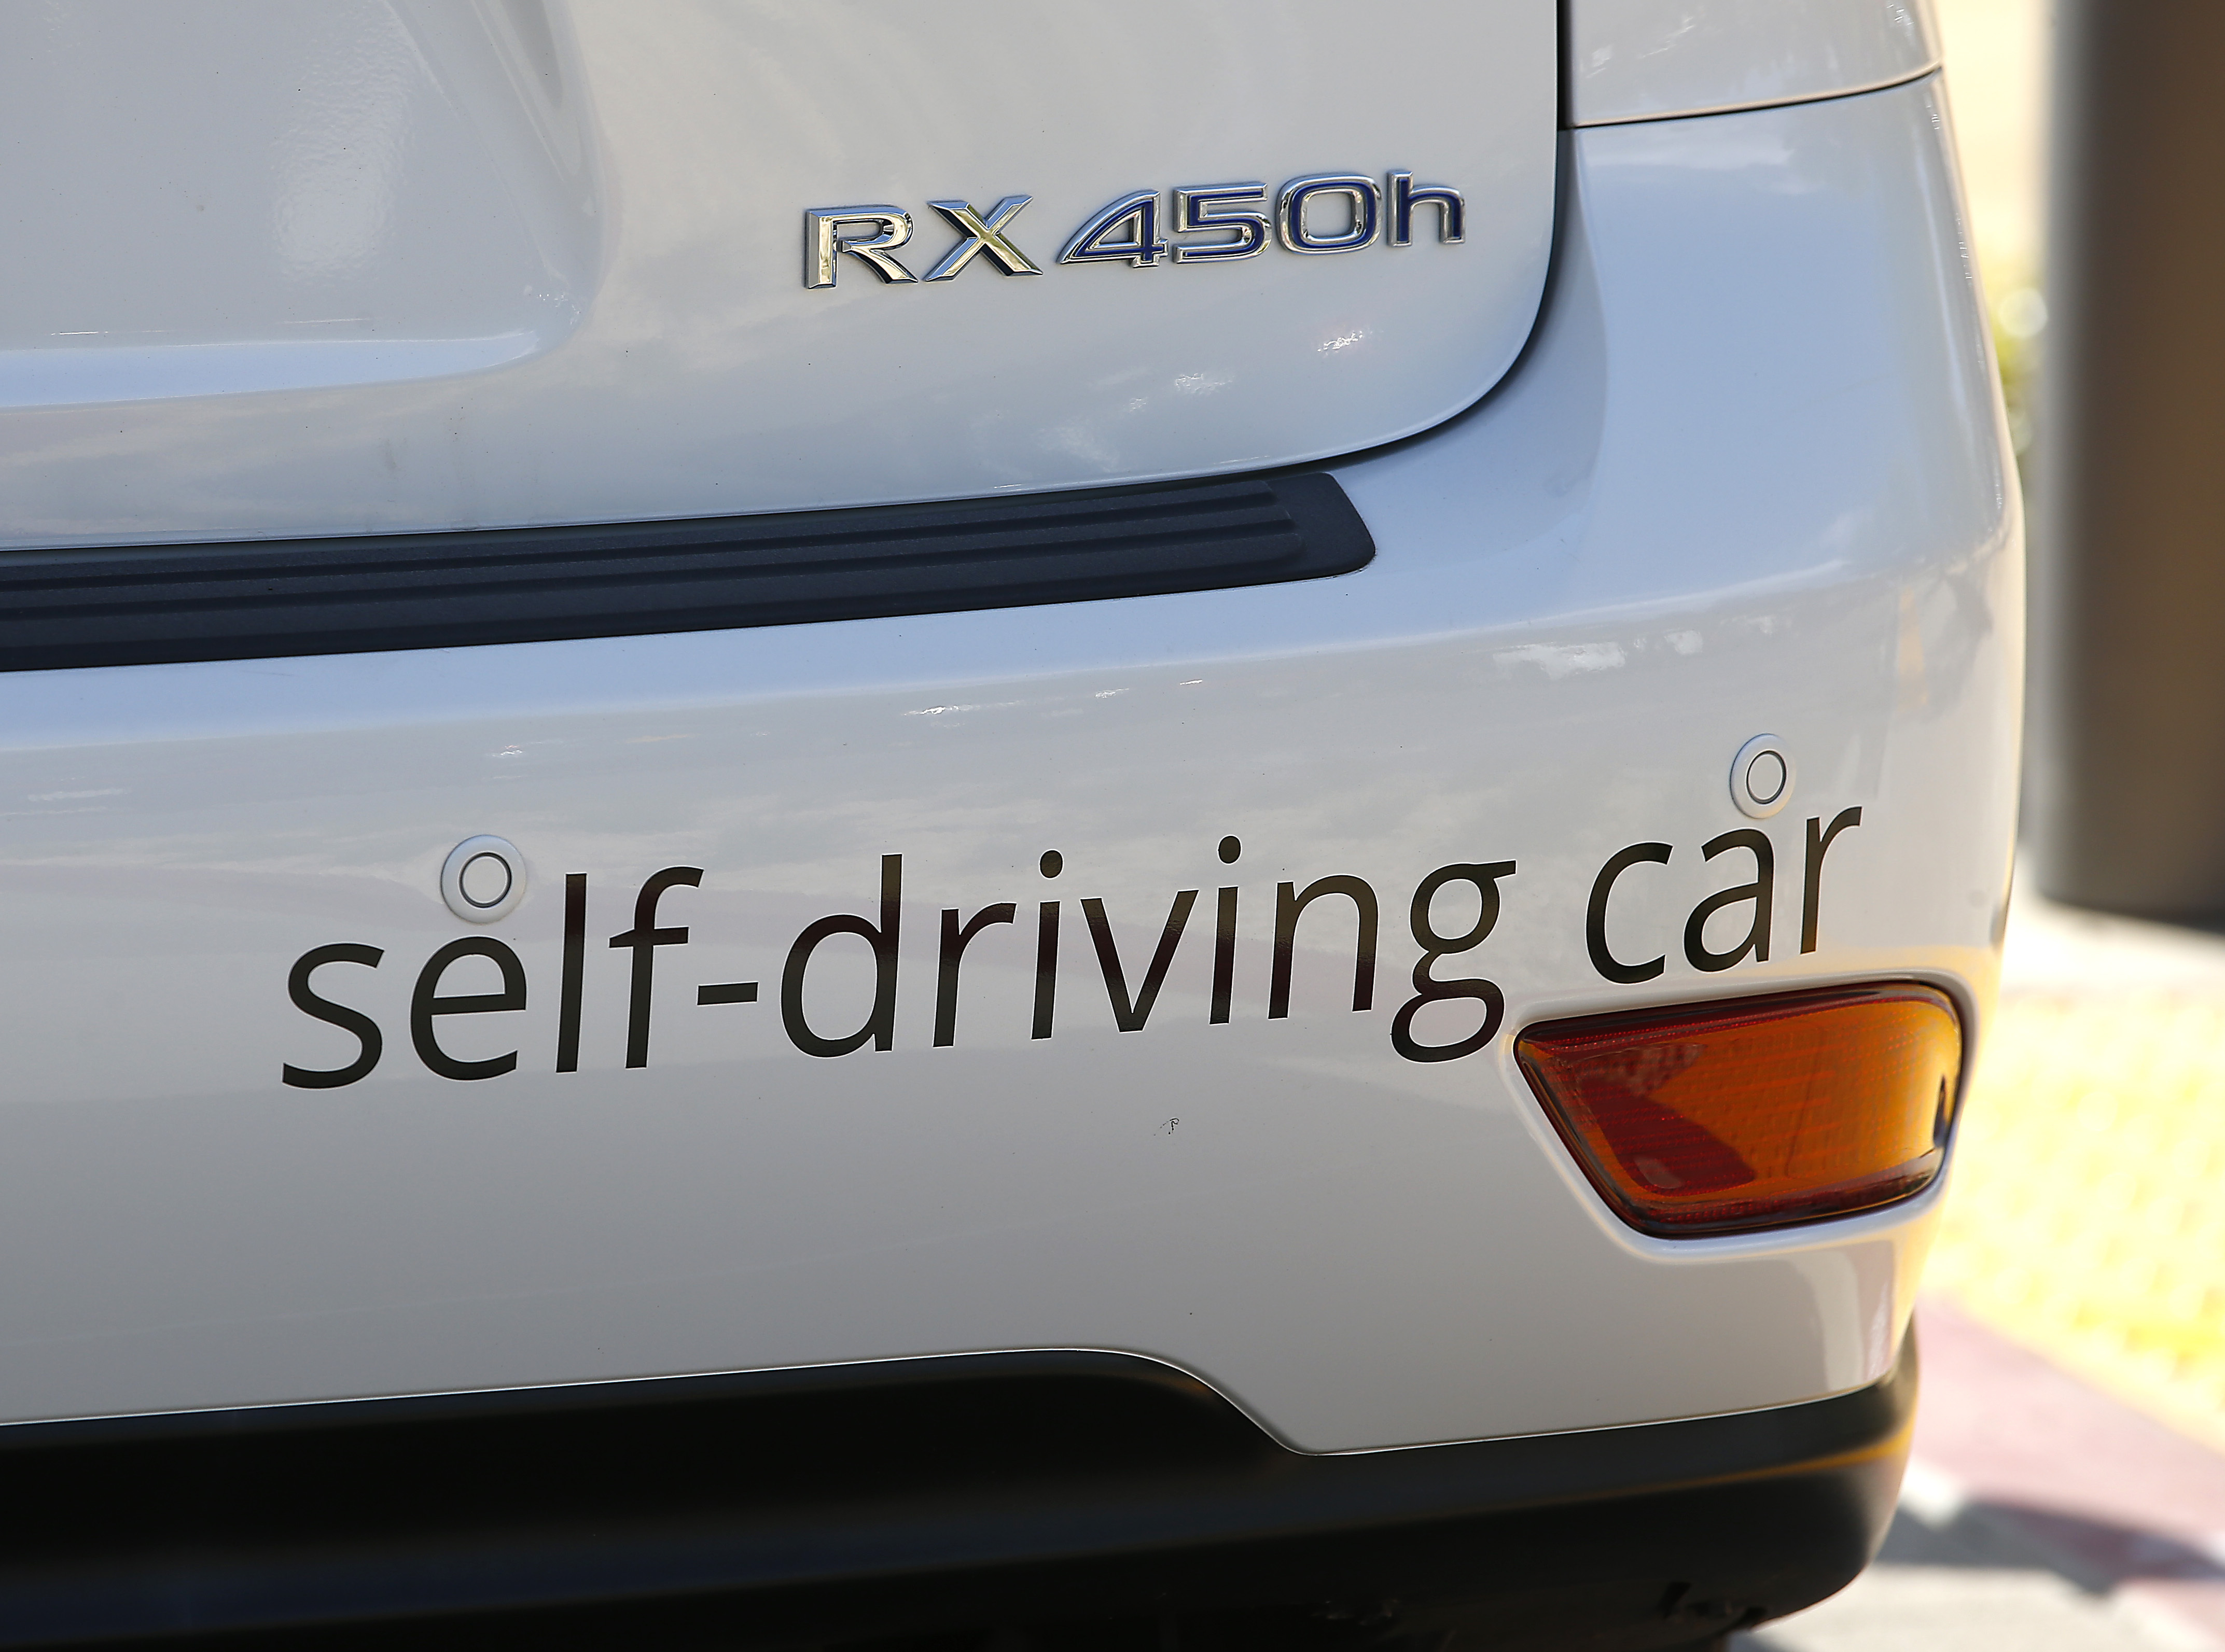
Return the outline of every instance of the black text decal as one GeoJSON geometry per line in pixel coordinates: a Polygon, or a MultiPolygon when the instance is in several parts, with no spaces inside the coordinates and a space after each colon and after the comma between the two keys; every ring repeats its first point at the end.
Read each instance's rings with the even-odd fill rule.
{"type": "MultiPolygon", "coordinates": [[[[1696,845],[1697,859],[1716,886],[1656,934],[1615,902],[1691,860],[1666,841],[1636,842],[1607,857],[1591,882],[1582,921],[1586,953],[1598,976],[1621,985],[1662,978],[1674,951],[1702,975],[1771,959],[1778,852],[1766,832],[1745,826],[1696,845]]],[[[1457,1060],[1489,1048],[1506,1021],[1506,996],[1496,980],[1460,970],[1495,931],[1515,861],[1448,863],[1422,877],[1407,902],[1407,926],[1421,955],[1411,969],[1411,992],[1391,1015],[1387,1040],[1397,1057],[1420,1064],[1457,1060]],[[1462,888],[1474,891],[1475,918],[1450,932],[1440,906],[1464,911],[1462,888]]],[[[880,857],[878,902],[870,912],[837,911],[807,923],[788,945],[778,987],[779,1024],[796,1051],[821,1060],[893,1049],[897,1041],[904,857],[880,857]],[[823,947],[862,945],[872,959],[872,1004],[856,1025],[815,1025],[806,1013],[806,982],[823,947]]],[[[1065,1009],[1093,1019],[1106,1012],[1119,1035],[1145,1033],[1183,946],[1212,947],[1208,1025],[1229,1023],[1234,1000],[1240,889],[1233,884],[1214,890],[1209,927],[1198,911],[1205,890],[1182,888],[1142,913],[1150,942],[1123,953],[1106,899],[1087,895],[1076,902],[1105,996],[1105,1010],[1065,1009]]],[[[445,1019],[523,1012],[529,993],[525,964],[508,944],[482,934],[457,938],[435,949],[415,975],[408,1010],[409,1044],[426,1070],[453,1081],[487,1080],[517,1071],[523,1052],[464,1060],[441,1041],[445,1019]],[[500,990],[465,993],[443,989],[451,968],[475,958],[493,964],[500,990]]],[[[1290,1017],[1301,926],[1353,924],[1351,1011],[1374,1010],[1381,913],[1377,888],[1358,875],[1334,874],[1276,884],[1265,1019],[1290,1017]]],[[[286,989],[295,1007],[357,1040],[355,1059],[332,1069],[282,1066],[286,1086],[325,1090],[358,1083],[380,1063],[385,1041],[372,1016],[336,998],[351,978],[337,966],[377,970],[385,955],[375,946],[343,942],[312,947],[292,964],[286,989]]],[[[669,921],[663,908],[703,883],[704,868],[678,864],[651,873],[632,894],[631,927],[607,938],[608,947],[631,953],[624,1003],[625,1068],[649,1066],[657,953],[689,944],[691,927],[669,921]]],[[[934,973],[931,1048],[954,1047],[963,1034],[961,978],[969,946],[990,930],[1026,927],[1020,900],[1001,900],[973,910],[941,908],[934,973]]],[[[565,877],[554,1071],[578,1071],[587,950],[588,874],[565,877]]],[[[1053,897],[1036,902],[1030,1038],[1050,1039],[1061,1010],[1059,984],[1064,902],[1053,897]]],[[[1825,858],[1842,834],[1862,825],[1861,809],[1807,820],[1802,849],[1800,953],[1817,950],[1825,858]]],[[[700,984],[698,1006],[756,1003],[758,982],[700,984]]],[[[1066,859],[1050,850],[1037,863],[1046,883],[1062,878],[1066,859]]],[[[1223,864],[1238,862],[1243,845],[1232,835],[1218,845],[1223,864]]]]}
{"type": "Polygon", "coordinates": [[[288,994],[293,1003],[307,1014],[351,1032],[359,1040],[360,1050],[357,1059],[342,1068],[329,1070],[306,1070],[287,1064],[282,1068],[284,1084],[302,1088],[329,1088],[347,1086],[367,1075],[380,1060],[384,1041],[376,1022],[358,1010],[323,999],[312,989],[311,976],[327,964],[346,963],[377,968],[384,955],[380,948],[352,943],[338,943],[314,948],[296,960],[288,976],[288,994]]]}
{"type": "MultiPolygon", "coordinates": [[[[1722,856],[1748,856],[1753,877],[1709,894],[1692,908],[1683,928],[1683,951],[1691,967],[1708,974],[1729,970],[1747,959],[1766,963],[1770,957],[1775,892],[1775,848],[1765,832],[1750,828],[1725,832],[1700,845],[1702,859],[1711,862],[1722,856]],[[1716,913],[1740,907],[1748,911],[1746,930],[1728,950],[1715,951],[1707,945],[1706,927],[1716,913]]],[[[1634,984],[1658,978],[1667,967],[1666,953],[1635,961],[1612,951],[1608,934],[1609,905],[1623,879],[1642,866],[1670,864],[1676,851],[1669,843],[1643,842],[1620,850],[1605,862],[1592,883],[1585,915],[1585,938],[1589,960],[1599,976],[1618,984],[1634,984]]],[[[1861,807],[1841,810],[1825,828],[1819,815],[1806,821],[1803,879],[1800,953],[1817,950],[1823,858],[1839,834],[1862,823],[1861,807]]]]}

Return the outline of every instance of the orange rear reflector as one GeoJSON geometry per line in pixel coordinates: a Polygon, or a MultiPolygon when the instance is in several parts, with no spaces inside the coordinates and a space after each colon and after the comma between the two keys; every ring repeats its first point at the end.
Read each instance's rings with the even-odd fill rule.
{"type": "Polygon", "coordinates": [[[1651,1234],[1689,1237],[1781,1225],[1865,1211],[1913,1195],[1941,1170],[1959,1086],[1962,1042],[1958,1013],[1944,993],[1914,983],[1891,982],[1537,1023],[1516,1040],[1516,1057],[1552,1122],[1595,1188],[1628,1224],[1651,1234]]]}

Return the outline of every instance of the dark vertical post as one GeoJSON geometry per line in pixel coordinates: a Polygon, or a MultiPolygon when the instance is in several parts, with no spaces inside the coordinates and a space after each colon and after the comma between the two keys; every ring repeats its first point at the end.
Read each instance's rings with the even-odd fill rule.
{"type": "Polygon", "coordinates": [[[2056,898],[2102,908],[2172,917],[2225,913],[2225,102],[2215,77],[2225,55],[2225,6],[2215,0],[2057,0],[2052,205],[2047,277],[2051,313],[2041,401],[2035,502],[2027,839],[2040,888],[2056,898]]]}

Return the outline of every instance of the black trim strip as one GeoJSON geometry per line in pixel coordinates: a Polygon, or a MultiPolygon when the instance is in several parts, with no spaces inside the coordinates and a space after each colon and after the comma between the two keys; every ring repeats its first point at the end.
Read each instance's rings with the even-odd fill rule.
{"type": "Polygon", "coordinates": [[[1674,1586],[1740,1617],[1797,1609],[1851,1578],[1884,1534],[1913,1406],[1914,1359],[1907,1351],[1892,1378],[1844,1397],[1769,1411],[1584,1433],[1322,1457],[1288,1451],[1207,1385],[1155,1362],[1091,1352],[986,1355],[736,1376],[0,1428],[0,1645],[16,1647],[286,1630],[356,1636],[381,1623],[414,1649],[452,1628],[463,1645],[637,1645],[722,1626],[721,1646],[763,1637],[827,1641],[1036,1615],[1297,1608],[1326,1599],[1464,1600],[1502,1616],[1525,1599],[1546,1615],[1557,1648],[1586,1620],[1649,1624],[1670,1645],[1727,1624],[1655,1611],[1674,1586]]]}
{"type": "Polygon", "coordinates": [[[0,671],[430,648],[732,628],[1077,601],[1249,585],[1335,575],[1364,566],[1375,551],[1366,528],[1333,476],[1306,472],[944,503],[713,519],[231,544],[0,553],[0,671]]]}

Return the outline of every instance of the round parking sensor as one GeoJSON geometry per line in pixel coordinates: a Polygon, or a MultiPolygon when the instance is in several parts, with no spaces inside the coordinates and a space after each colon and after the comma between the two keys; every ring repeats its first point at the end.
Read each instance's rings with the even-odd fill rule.
{"type": "Polygon", "coordinates": [[[1731,794],[1738,808],[1749,818],[1767,819],[1779,812],[1790,800],[1797,774],[1794,760],[1778,736],[1765,734],[1754,737],[1739,749],[1731,768],[1729,781],[1731,794]]]}
{"type": "Polygon", "coordinates": [[[490,834],[466,839],[449,852],[441,872],[441,891],[447,906],[459,917],[472,923],[488,924],[504,918],[517,907],[526,889],[526,868],[522,854],[509,840],[490,834]]]}

